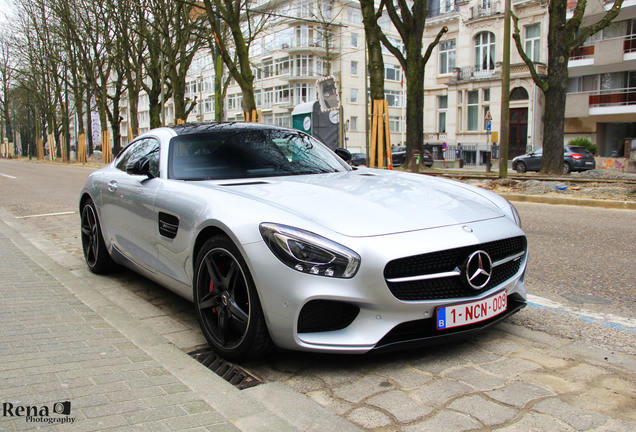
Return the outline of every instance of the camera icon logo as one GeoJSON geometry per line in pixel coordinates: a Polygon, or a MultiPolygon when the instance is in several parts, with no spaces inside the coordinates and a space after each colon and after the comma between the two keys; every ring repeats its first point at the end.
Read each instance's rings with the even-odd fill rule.
{"type": "Polygon", "coordinates": [[[66,401],[62,402],[54,403],[53,410],[55,413],[65,415],[69,415],[71,412],[71,402],[69,401],[66,401]]]}

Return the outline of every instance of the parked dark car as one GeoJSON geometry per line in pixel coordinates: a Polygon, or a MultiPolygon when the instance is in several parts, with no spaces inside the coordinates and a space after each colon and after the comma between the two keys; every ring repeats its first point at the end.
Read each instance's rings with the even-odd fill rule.
{"type": "MultiPolygon", "coordinates": [[[[596,163],[593,154],[583,147],[577,146],[570,146],[566,145],[564,148],[564,173],[569,173],[575,171],[579,172],[581,171],[596,169],[596,163]]],[[[527,171],[540,171],[542,158],[542,147],[527,154],[514,158],[512,162],[512,168],[518,172],[523,173],[527,171]]]]}
{"type": "Polygon", "coordinates": [[[364,153],[354,153],[350,156],[352,156],[350,163],[350,165],[355,166],[366,165],[367,163],[366,158],[366,154],[364,153]]]}
{"type": "MultiPolygon", "coordinates": [[[[404,164],[406,159],[406,146],[397,146],[392,149],[392,163],[393,167],[398,167],[404,164]]],[[[429,167],[433,166],[433,157],[429,150],[423,150],[421,157],[421,163],[429,167]]]]}

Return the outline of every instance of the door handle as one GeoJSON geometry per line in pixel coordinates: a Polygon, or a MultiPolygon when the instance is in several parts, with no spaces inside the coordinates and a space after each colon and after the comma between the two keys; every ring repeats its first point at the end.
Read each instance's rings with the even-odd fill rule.
{"type": "Polygon", "coordinates": [[[108,183],[108,190],[111,192],[116,192],[118,188],[118,185],[116,181],[114,180],[113,180],[108,183]]]}

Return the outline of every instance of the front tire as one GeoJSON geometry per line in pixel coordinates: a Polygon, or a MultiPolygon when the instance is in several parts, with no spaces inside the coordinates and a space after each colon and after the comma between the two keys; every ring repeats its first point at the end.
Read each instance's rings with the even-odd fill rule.
{"type": "Polygon", "coordinates": [[[254,283],[245,262],[237,248],[230,239],[222,235],[217,235],[206,241],[197,255],[194,279],[193,296],[196,313],[204,336],[212,348],[221,356],[232,361],[246,360],[264,356],[271,350],[272,343],[268,333],[263,313],[254,283]]]}
{"type": "Polygon", "coordinates": [[[95,206],[91,200],[87,200],[84,204],[81,211],[81,238],[83,251],[86,263],[92,273],[99,274],[108,273],[112,268],[114,264],[106,248],[95,206]]]}
{"type": "Polygon", "coordinates": [[[519,173],[525,173],[527,170],[527,168],[524,162],[518,162],[516,165],[515,170],[519,173]]]}

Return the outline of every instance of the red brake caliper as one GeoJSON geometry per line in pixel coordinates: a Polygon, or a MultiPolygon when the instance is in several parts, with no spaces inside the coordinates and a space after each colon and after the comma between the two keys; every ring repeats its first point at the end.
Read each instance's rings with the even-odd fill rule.
{"type": "MultiPolygon", "coordinates": [[[[212,280],[210,280],[209,287],[209,291],[210,293],[213,292],[214,288],[214,284],[212,280]]],[[[213,314],[217,315],[217,312],[216,308],[213,308],[212,311],[213,314]]]]}

